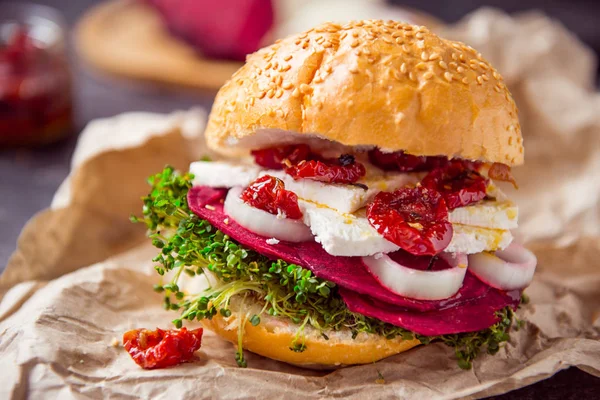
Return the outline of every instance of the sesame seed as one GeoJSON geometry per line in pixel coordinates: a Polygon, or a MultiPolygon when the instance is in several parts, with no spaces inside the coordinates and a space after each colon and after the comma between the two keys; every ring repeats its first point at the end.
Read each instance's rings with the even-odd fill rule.
{"type": "Polygon", "coordinates": [[[482,76],[477,76],[476,81],[477,79],[478,84],[482,85],[483,83],[483,81],[482,76]]]}
{"type": "Polygon", "coordinates": [[[417,81],[416,76],[412,70],[409,74],[409,79],[412,81],[416,81],[416,79],[417,81]]]}
{"type": "Polygon", "coordinates": [[[358,40],[353,40],[350,45],[353,48],[357,47],[359,44],[358,40]]]}
{"type": "Polygon", "coordinates": [[[457,72],[462,73],[465,71],[464,67],[460,66],[457,66],[456,68],[457,72]]]}
{"type": "Polygon", "coordinates": [[[421,54],[421,60],[426,61],[428,60],[428,55],[424,50],[421,54]]]}
{"type": "Polygon", "coordinates": [[[283,93],[283,90],[280,88],[278,88],[276,92],[275,97],[278,98],[282,97],[283,93]]]}
{"type": "Polygon", "coordinates": [[[288,61],[292,59],[294,57],[291,55],[287,55],[284,57],[284,61],[288,61]]]}
{"type": "Polygon", "coordinates": [[[302,46],[302,49],[307,49],[308,47],[308,42],[304,42],[302,46]]]}
{"type": "Polygon", "coordinates": [[[402,63],[400,69],[400,70],[402,73],[406,73],[407,72],[407,68],[406,63],[402,63]]]}
{"type": "Polygon", "coordinates": [[[352,32],[352,37],[357,38],[358,38],[359,34],[357,31],[353,31],[355,32],[352,32]]]}
{"type": "Polygon", "coordinates": [[[266,91],[261,91],[263,92],[259,93],[258,97],[259,99],[263,99],[266,95],[266,91]]]}
{"type": "Polygon", "coordinates": [[[511,135],[508,139],[508,145],[512,145],[513,139],[513,138],[511,135]]]}
{"type": "Polygon", "coordinates": [[[456,53],[452,53],[451,56],[453,60],[458,61],[458,57],[456,53]]]}
{"type": "Polygon", "coordinates": [[[427,64],[424,62],[418,62],[420,63],[416,64],[415,68],[418,69],[424,70],[427,69],[427,64]]]}
{"type": "Polygon", "coordinates": [[[427,72],[423,75],[424,80],[425,79],[428,80],[432,78],[433,78],[434,74],[433,72],[429,71],[427,72]]]}
{"type": "Polygon", "coordinates": [[[503,78],[495,71],[492,72],[493,77],[497,80],[501,80],[503,78]]]}
{"type": "Polygon", "coordinates": [[[275,91],[273,89],[269,89],[267,93],[267,97],[269,98],[273,98],[275,94],[275,91]]]}
{"type": "Polygon", "coordinates": [[[495,85],[494,90],[499,93],[502,91],[496,86],[495,85]]]}
{"type": "Polygon", "coordinates": [[[294,43],[296,44],[294,45],[299,45],[301,43],[301,39],[297,39],[294,43]]]}
{"type": "Polygon", "coordinates": [[[340,37],[341,40],[343,40],[347,37],[348,33],[347,32],[343,32],[341,36],[340,37]]]}
{"type": "Polygon", "coordinates": [[[419,41],[418,40],[416,44],[417,48],[422,49],[425,47],[425,42],[422,40],[419,41]]]}
{"type": "Polygon", "coordinates": [[[444,78],[449,82],[451,82],[453,77],[453,75],[449,72],[445,72],[444,74],[444,78]]]}
{"type": "Polygon", "coordinates": [[[385,36],[383,37],[382,38],[382,39],[385,43],[390,44],[394,43],[393,42],[389,37],[385,36]]]}
{"type": "Polygon", "coordinates": [[[267,70],[271,68],[272,67],[272,63],[270,62],[269,61],[265,67],[266,70],[267,68],[267,70]]]}
{"type": "Polygon", "coordinates": [[[277,85],[281,85],[283,80],[283,79],[282,75],[277,75],[275,79],[274,78],[274,83],[277,85]]]}
{"type": "Polygon", "coordinates": [[[217,209],[214,206],[207,204],[206,203],[205,208],[212,211],[214,211],[217,209]]]}
{"type": "Polygon", "coordinates": [[[440,58],[440,55],[436,53],[434,53],[429,56],[429,60],[432,61],[437,59],[440,58]]]}
{"type": "Polygon", "coordinates": [[[489,81],[489,76],[488,78],[487,74],[483,74],[482,77],[484,81],[489,81]]]}
{"type": "Polygon", "coordinates": [[[417,39],[423,39],[424,36],[422,32],[419,32],[415,35],[417,39]]]}
{"type": "Polygon", "coordinates": [[[409,47],[405,44],[402,45],[402,50],[407,54],[411,54],[409,47]]]}
{"type": "Polygon", "coordinates": [[[399,81],[401,81],[401,77],[400,73],[396,70],[392,70],[392,74],[395,79],[399,81]]]}
{"type": "Polygon", "coordinates": [[[349,72],[351,72],[353,74],[357,74],[359,71],[357,66],[353,66],[349,67],[349,72]]]}
{"type": "Polygon", "coordinates": [[[255,98],[253,97],[251,97],[249,101],[250,105],[250,106],[254,106],[255,102],[255,98]]]}
{"type": "Polygon", "coordinates": [[[313,92],[313,89],[309,86],[308,85],[303,83],[303,84],[300,85],[300,92],[303,94],[309,94],[313,92]]]}
{"type": "Polygon", "coordinates": [[[452,61],[449,64],[448,62],[449,67],[455,69],[457,68],[458,64],[456,62],[452,61]]]}
{"type": "Polygon", "coordinates": [[[442,69],[447,70],[448,68],[448,66],[442,59],[438,64],[442,69]]]}
{"type": "Polygon", "coordinates": [[[411,37],[412,37],[416,34],[412,31],[407,31],[406,33],[405,31],[405,36],[410,38],[411,37]]]}
{"type": "Polygon", "coordinates": [[[479,65],[482,69],[487,70],[489,69],[487,65],[483,62],[479,62],[479,65]]]}

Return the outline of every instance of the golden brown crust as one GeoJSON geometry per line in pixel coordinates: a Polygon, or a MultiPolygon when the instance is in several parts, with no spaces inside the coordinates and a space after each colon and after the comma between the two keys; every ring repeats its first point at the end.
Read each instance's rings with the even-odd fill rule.
{"type": "Polygon", "coordinates": [[[515,165],[523,163],[522,137],[515,104],[501,76],[477,51],[461,43],[441,39],[426,28],[390,21],[359,21],[342,25],[327,23],[307,32],[284,39],[249,56],[246,63],[219,91],[209,119],[206,135],[210,147],[220,152],[230,152],[240,138],[250,138],[263,128],[318,135],[349,146],[368,145],[391,151],[402,150],[414,155],[439,155],[515,165]]]}
{"type": "MultiPolygon", "coordinates": [[[[280,326],[283,320],[277,325],[263,319],[259,325],[253,326],[247,321],[244,328],[243,343],[244,348],[257,354],[277,360],[301,366],[324,367],[371,363],[410,349],[420,344],[418,340],[403,340],[399,337],[389,340],[373,334],[360,334],[366,336],[354,340],[349,336],[341,339],[331,335],[328,341],[320,336],[310,335],[305,342],[306,348],[303,352],[295,352],[289,349],[294,338],[295,330],[280,326]]],[[[236,318],[235,314],[227,320],[217,313],[211,320],[202,320],[203,326],[229,341],[235,344],[237,340],[238,329],[236,324],[231,321],[236,318]]]]}

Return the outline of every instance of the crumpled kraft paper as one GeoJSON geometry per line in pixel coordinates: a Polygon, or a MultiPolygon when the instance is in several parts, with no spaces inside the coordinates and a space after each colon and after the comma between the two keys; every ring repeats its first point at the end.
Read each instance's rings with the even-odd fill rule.
{"type": "Polygon", "coordinates": [[[441,344],[425,345],[370,365],[349,367],[330,372],[301,369],[248,353],[248,369],[236,367],[232,345],[206,332],[197,362],[162,370],[148,371],[138,368],[118,343],[124,331],[139,327],[167,327],[176,314],[162,310],[161,297],[151,290],[157,279],[151,260],[156,251],[144,240],[142,227],[128,223],[128,214],[140,211],[139,197],[146,192],[145,177],[170,163],[184,170],[190,161],[205,153],[202,138],[204,116],[197,111],[167,115],[127,114],[91,123],[85,130],[74,155],[72,173],[59,190],[50,209],[35,216],[24,228],[15,252],[0,280],[0,398],[150,398],[154,399],[231,398],[416,398],[433,399],[476,398],[502,393],[546,378],[559,370],[573,365],[600,377],[600,296],[599,177],[597,169],[600,152],[599,100],[593,89],[593,56],[557,23],[535,13],[511,18],[494,10],[483,10],[444,32],[475,46],[503,72],[517,99],[526,138],[526,166],[515,170],[521,189],[513,194],[521,209],[521,225],[517,233],[537,253],[539,264],[534,283],[527,291],[532,301],[518,312],[528,322],[496,356],[481,355],[469,371],[458,369],[451,350],[441,344]],[[381,373],[386,383],[375,383],[381,373]]]}

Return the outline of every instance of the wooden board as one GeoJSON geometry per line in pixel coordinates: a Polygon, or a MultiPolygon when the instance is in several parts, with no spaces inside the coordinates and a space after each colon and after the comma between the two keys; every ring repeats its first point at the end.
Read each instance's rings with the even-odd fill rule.
{"type": "Polygon", "coordinates": [[[75,40],[78,53],[88,63],[99,70],[119,76],[193,88],[215,90],[221,87],[225,82],[242,64],[238,62],[208,59],[204,58],[192,47],[170,35],[156,11],[141,2],[130,0],[110,0],[91,9],[79,22],[75,31],[75,40]]]}

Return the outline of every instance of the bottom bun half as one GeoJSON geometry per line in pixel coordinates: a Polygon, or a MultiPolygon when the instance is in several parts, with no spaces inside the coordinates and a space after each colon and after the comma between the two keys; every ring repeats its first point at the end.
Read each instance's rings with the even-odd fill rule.
{"type": "Polygon", "coordinates": [[[417,339],[409,340],[403,340],[400,336],[393,339],[386,339],[380,335],[360,333],[353,339],[350,330],[326,331],[327,339],[322,336],[319,331],[310,327],[306,327],[304,333],[304,341],[301,337],[297,343],[304,343],[306,347],[303,352],[296,352],[290,349],[299,326],[287,318],[261,315],[261,321],[256,327],[246,320],[252,315],[251,308],[242,307],[244,311],[240,313],[239,302],[232,302],[230,306],[231,316],[227,317],[217,314],[210,320],[202,320],[203,326],[232,343],[237,344],[238,338],[239,322],[242,318],[246,319],[243,337],[243,348],[257,354],[273,359],[308,368],[331,368],[345,365],[364,364],[371,363],[408,350],[420,344],[417,339]]]}

